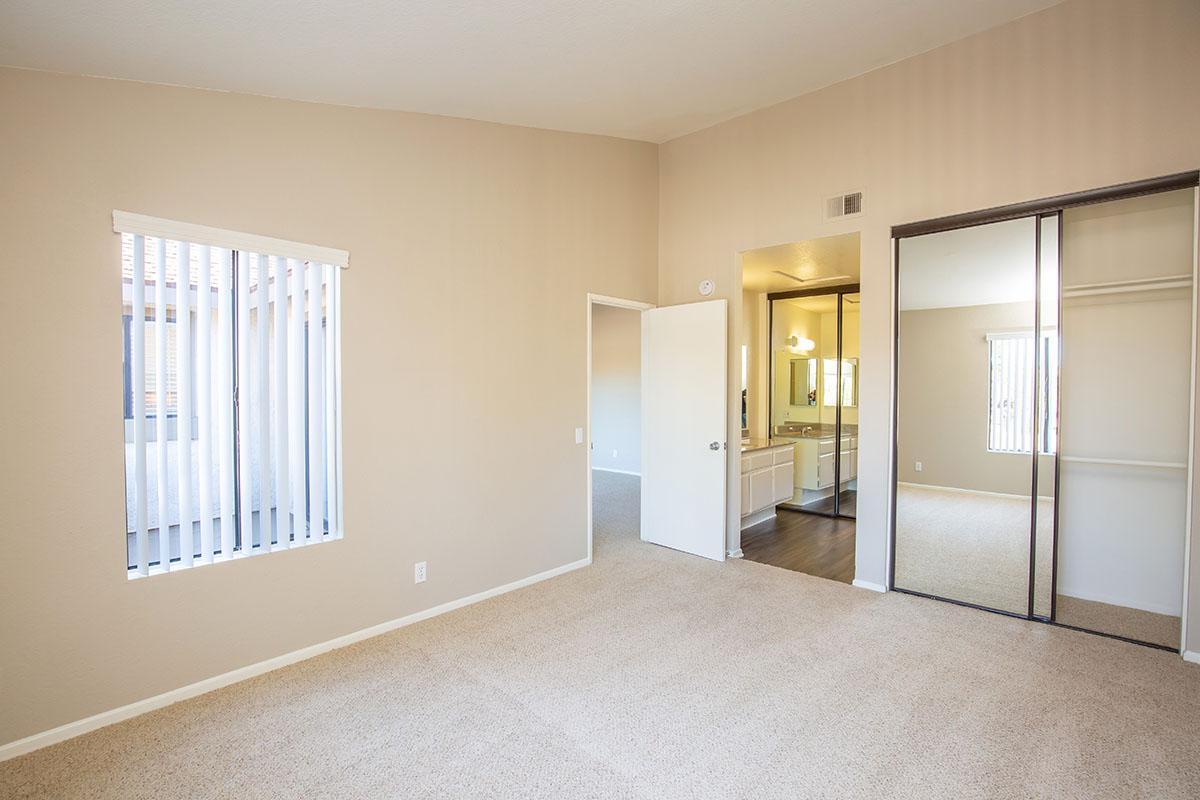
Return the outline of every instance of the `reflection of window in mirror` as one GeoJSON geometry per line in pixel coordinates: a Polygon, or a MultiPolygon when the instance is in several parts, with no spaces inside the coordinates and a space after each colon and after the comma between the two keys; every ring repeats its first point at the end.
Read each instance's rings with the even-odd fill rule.
{"type": "MultiPolygon", "coordinates": [[[[1033,433],[1027,422],[1033,411],[1034,337],[1031,332],[993,333],[987,335],[989,361],[988,452],[1027,454],[1031,452],[1033,433]]],[[[1058,384],[1058,346],[1056,330],[1043,330],[1038,357],[1044,366],[1039,393],[1038,445],[1040,453],[1054,454],[1057,443],[1057,393],[1050,390],[1058,384]]]]}
{"type": "MultiPolygon", "coordinates": [[[[842,363],[841,400],[842,407],[855,407],[857,402],[857,394],[856,371],[857,359],[844,359],[842,363]]],[[[823,359],[823,405],[833,407],[838,401],[837,383],[838,363],[837,359],[828,359],[823,359]]]]}

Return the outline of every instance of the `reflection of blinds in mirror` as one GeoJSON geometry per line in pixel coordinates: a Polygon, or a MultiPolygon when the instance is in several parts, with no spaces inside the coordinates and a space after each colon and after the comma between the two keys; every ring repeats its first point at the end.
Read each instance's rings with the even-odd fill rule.
{"type": "Polygon", "coordinates": [[[1041,339],[1041,361],[1043,374],[1039,389],[1041,395],[1036,427],[1034,423],[1034,396],[1035,358],[1033,333],[989,334],[988,339],[989,363],[988,451],[1003,453],[1031,453],[1036,429],[1041,453],[1054,453],[1056,448],[1057,395],[1051,389],[1057,386],[1057,338],[1055,333],[1045,332],[1041,339]]]}

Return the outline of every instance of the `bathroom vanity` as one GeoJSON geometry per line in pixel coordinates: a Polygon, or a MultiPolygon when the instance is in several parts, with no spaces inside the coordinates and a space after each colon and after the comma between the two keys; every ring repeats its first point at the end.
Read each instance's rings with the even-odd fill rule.
{"type": "Polygon", "coordinates": [[[776,504],[790,501],[793,495],[795,482],[794,461],[796,448],[793,440],[761,439],[743,440],[741,451],[741,524],[742,529],[774,516],[776,504]]]}

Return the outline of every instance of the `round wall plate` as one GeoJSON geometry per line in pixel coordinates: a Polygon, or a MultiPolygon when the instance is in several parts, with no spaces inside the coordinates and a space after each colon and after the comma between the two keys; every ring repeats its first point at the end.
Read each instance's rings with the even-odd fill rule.
{"type": "Polygon", "coordinates": [[[706,279],[700,282],[698,286],[699,293],[703,296],[708,296],[712,294],[715,288],[714,281],[706,279]]]}

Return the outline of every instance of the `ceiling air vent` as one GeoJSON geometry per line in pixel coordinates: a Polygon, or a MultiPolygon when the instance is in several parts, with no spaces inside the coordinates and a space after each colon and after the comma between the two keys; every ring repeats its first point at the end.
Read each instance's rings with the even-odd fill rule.
{"type": "Polygon", "coordinates": [[[862,191],[830,197],[826,200],[826,219],[835,219],[850,216],[855,216],[862,213],[862,191]]]}

